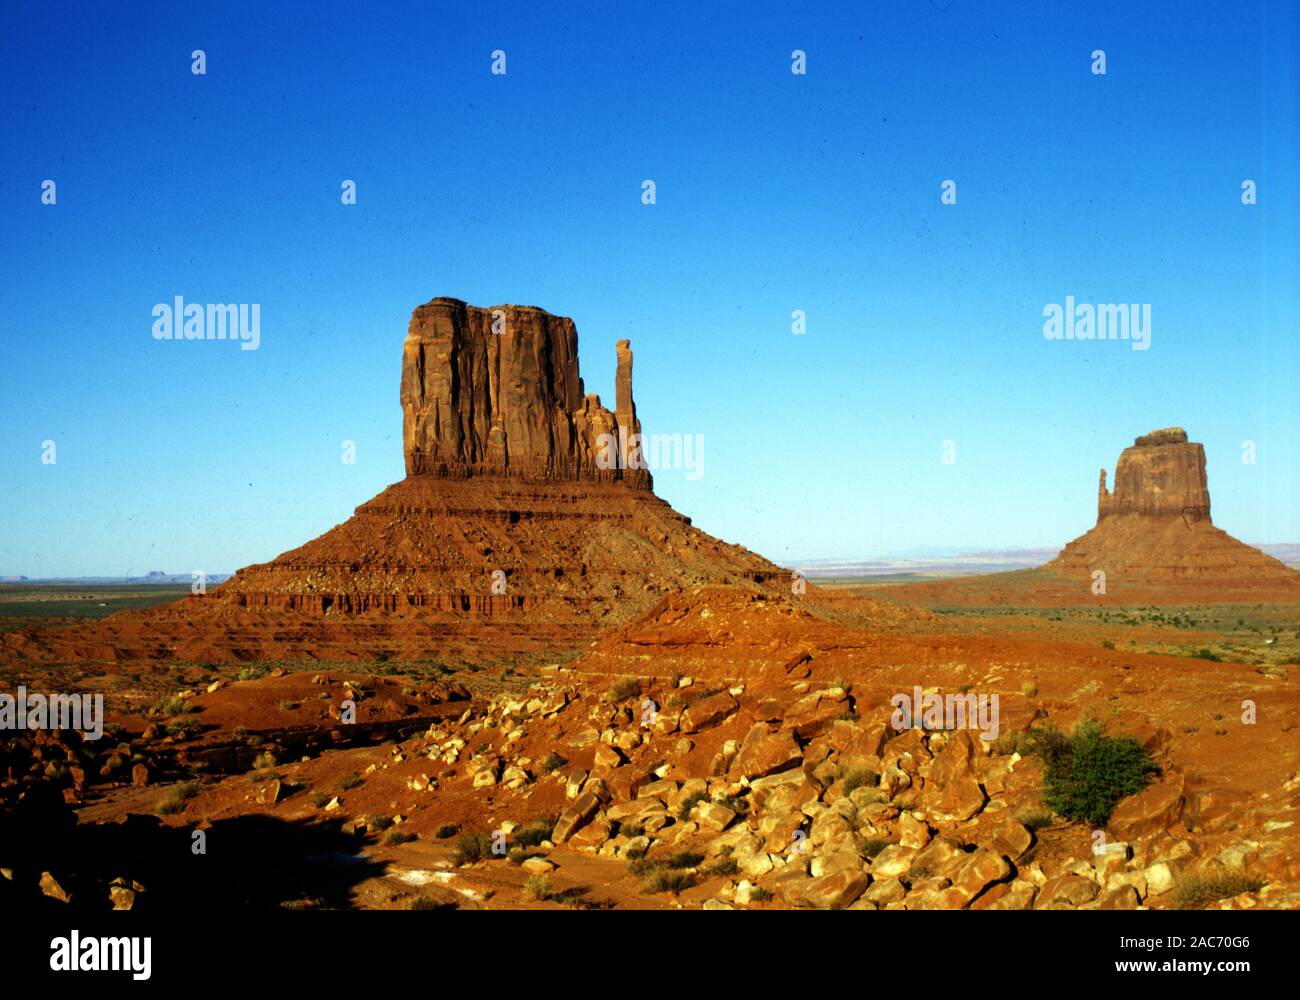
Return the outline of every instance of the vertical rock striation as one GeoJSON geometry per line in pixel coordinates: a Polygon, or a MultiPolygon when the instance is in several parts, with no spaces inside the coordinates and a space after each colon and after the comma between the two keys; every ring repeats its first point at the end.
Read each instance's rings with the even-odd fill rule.
{"type": "Polygon", "coordinates": [[[1134,514],[1157,517],[1184,516],[1210,522],[1210,501],[1207,484],[1204,445],[1189,442],[1185,430],[1175,427],[1156,431],[1136,438],[1133,445],[1122,452],[1116,467],[1113,493],[1106,488],[1106,470],[1102,468],[1099,488],[1098,521],[1114,515],[1134,514]]]}
{"type": "Polygon", "coordinates": [[[571,319],[553,315],[535,307],[507,306],[477,308],[453,298],[436,298],[414,310],[404,345],[400,395],[404,418],[403,441],[407,474],[462,478],[487,475],[533,480],[621,481],[630,486],[651,490],[651,477],[636,459],[639,431],[631,385],[632,353],[626,339],[617,344],[616,412],[603,407],[597,394],[586,394],[579,372],[576,329],[571,319]]]}

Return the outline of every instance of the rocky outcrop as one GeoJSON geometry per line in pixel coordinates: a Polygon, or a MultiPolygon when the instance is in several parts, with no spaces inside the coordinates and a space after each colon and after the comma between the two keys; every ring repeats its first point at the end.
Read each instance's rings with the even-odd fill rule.
{"type": "Polygon", "coordinates": [[[616,400],[613,412],[585,391],[578,364],[576,331],[572,320],[529,306],[472,307],[455,298],[436,298],[414,310],[403,347],[401,387],[406,478],[360,506],[348,521],[267,563],[245,567],[210,595],[226,607],[255,611],[288,611],[313,616],[406,614],[571,625],[578,621],[617,622],[650,606],[671,590],[734,582],[780,590],[787,574],[752,552],[707,536],[655,495],[639,444],[641,429],[632,390],[633,355],[628,340],[617,341],[616,400]]]}
{"type": "Polygon", "coordinates": [[[223,602],[243,608],[296,611],[314,615],[407,612],[440,612],[482,619],[553,620],[555,613],[618,620],[659,600],[665,590],[694,587],[713,582],[784,584],[787,575],[756,554],[710,537],[648,490],[630,489],[618,482],[528,482],[502,475],[446,478],[431,474],[410,476],[358,507],[350,520],[270,562],[244,568],[211,593],[223,602]]]}
{"type": "Polygon", "coordinates": [[[1114,493],[1107,490],[1105,469],[1101,470],[1098,505],[1098,521],[1113,515],[1135,514],[1155,517],[1184,516],[1210,522],[1210,501],[1207,484],[1204,445],[1190,442],[1183,428],[1172,427],[1137,437],[1133,445],[1123,451],[1116,467],[1114,493]]]}
{"type": "Polygon", "coordinates": [[[403,438],[407,474],[461,478],[488,475],[535,480],[621,481],[636,488],[651,489],[651,478],[639,460],[639,426],[632,394],[632,353],[627,339],[617,343],[616,411],[603,407],[597,394],[586,394],[579,371],[576,328],[571,320],[534,307],[510,306],[480,308],[442,296],[414,309],[404,346],[400,397],[404,415],[403,438]]]}
{"type": "Polygon", "coordinates": [[[1087,577],[1092,586],[1103,572],[1108,593],[1136,583],[1151,584],[1192,583],[1211,584],[1227,593],[1249,589],[1293,593],[1300,589],[1300,576],[1281,562],[1237,540],[1211,523],[1205,452],[1202,444],[1190,442],[1183,428],[1171,427],[1137,437],[1122,453],[1117,464],[1113,492],[1106,489],[1106,470],[1101,470],[1097,525],[1071,542],[1043,569],[1087,577]]]}

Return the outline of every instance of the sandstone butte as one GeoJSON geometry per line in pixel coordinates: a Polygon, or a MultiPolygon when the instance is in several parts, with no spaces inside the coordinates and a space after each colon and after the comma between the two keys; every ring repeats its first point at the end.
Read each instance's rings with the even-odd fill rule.
{"type": "Polygon", "coordinates": [[[777,566],[739,546],[726,544],[702,532],[653,493],[652,476],[641,464],[635,442],[641,431],[632,392],[632,353],[627,340],[617,342],[616,409],[611,411],[583,389],[574,321],[528,306],[477,308],[452,298],[436,298],[414,310],[402,352],[401,393],[406,478],[357,508],[352,519],[268,563],[246,567],[212,593],[218,601],[242,607],[286,608],[309,613],[387,611],[425,608],[492,616],[508,610],[523,617],[562,608],[616,619],[644,609],[669,591],[713,583],[772,584],[786,575],[777,566]],[[626,447],[606,446],[621,437],[626,447]]]}
{"type": "Polygon", "coordinates": [[[414,309],[403,346],[400,397],[406,477],[356,508],[352,517],[322,535],[267,562],[246,567],[206,595],[80,627],[0,633],[0,663],[68,658],[121,661],[178,655],[201,659],[370,659],[375,645],[400,658],[522,653],[579,645],[593,638],[597,629],[635,617],[672,592],[707,585],[739,584],[766,592],[789,591],[789,574],[759,555],[707,535],[656,495],[635,443],[641,430],[632,393],[633,356],[627,339],[616,342],[616,405],[612,412],[586,391],[579,371],[577,332],[573,321],[530,306],[476,307],[441,296],[414,309]]]}
{"type": "Polygon", "coordinates": [[[1230,589],[1278,586],[1284,590],[1300,586],[1300,575],[1276,559],[1236,539],[1212,524],[1204,445],[1189,441],[1183,428],[1171,427],[1140,436],[1122,452],[1116,467],[1113,492],[1107,489],[1105,468],[1100,473],[1097,523],[1090,531],[1069,543],[1047,567],[1072,574],[1104,571],[1108,579],[1146,583],[1205,583],[1230,589]]]}
{"type": "Polygon", "coordinates": [[[1170,427],[1139,436],[1120,455],[1115,471],[1113,491],[1107,488],[1107,470],[1101,469],[1096,525],[1066,545],[1055,559],[1038,568],[925,583],[882,587],[872,591],[893,601],[979,605],[1058,606],[1106,604],[1196,604],[1262,601],[1292,603],[1300,599],[1300,573],[1213,525],[1204,445],[1189,441],[1185,429],[1170,427]],[[1097,572],[1104,573],[1105,593],[1094,590],[1097,572]]]}

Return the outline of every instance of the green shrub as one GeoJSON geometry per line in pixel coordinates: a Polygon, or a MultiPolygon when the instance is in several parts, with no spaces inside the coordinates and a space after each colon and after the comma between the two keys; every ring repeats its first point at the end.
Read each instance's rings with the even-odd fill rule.
{"type": "Polygon", "coordinates": [[[1018,733],[1008,732],[1000,734],[992,743],[991,750],[993,754],[1008,756],[1018,752],[1022,757],[1033,752],[1034,733],[1018,733]]]}
{"type": "Polygon", "coordinates": [[[763,902],[771,900],[774,894],[768,889],[761,887],[755,887],[750,890],[749,897],[752,902],[763,902]]]}
{"type": "Polygon", "coordinates": [[[723,806],[738,814],[745,812],[747,805],[746,801],[735,796],[723,794],[717,794],[712,801],[723,806]]]}
{"type": "Polygon", "coordinates": [[[524,885],[524,890],[533,899],[539,901],[549,900],[554,894],[554,888],[550,879],[543,876],[529,876],[524,885]]]}
{"type": "Polygon", "coordinates": [[[642,888],[642,893],[651,894],[665,892],[679,893],[695,884],[694,876],[686,872],[663,869],[659,869],[650,874],[642,888]]]}
{"type": "Polygon", "coordinates": [[[383,844],[391,846],[395,846],[413,841],[417,839],[416,835],[410,832],[397,829],[391,829],[386,831],[382,840],[383,844]]]}
{"type": "Polygon", "coordinates": [[[328,804],[332,797],[326,793],[317,793],[312,796],[310,800],[313,807],[319,809],[328,804]]]}
{"type": "Polygon", "coordinates": [[[492,856],[492,837],[488,833],[480,831],[467,831],[460,834],[457,838],[453,853],[453,862],[459,866],[483,860],[492,856]]]}
{"type": "Polygon", "coordinates": [[[413,897],[408,904],[408,909],[418,911],[429,911],[438,910],[455,909],[456,907],[454,903],[439,901],[427,896],[422,895],[413,897]]]}
{"type": "Polygon", "coordinates": [[[198,710],[196,706],[186,699],[176,696],[170,696],[162,699],[153,706],[152,713],[170,717],[192,713],[198,710]]]}
{"type": "Polygon", "coordinates": [[[910,886],[932,877],[932,873],[928,868],[923,865],[913,865],[902,879],[906,883],[910,886]]]}
{"type": "Polygon", "coordinates": [[[1052,811],[1070,820],[1083,820],[1096,826],[1104,826],[1119,801],[1146,788],[1158,768],[1146,749],[1133,737],[1109,737],[1096,721],[1084,720],[1068,737],[1055,728],[1040,731],[1034,740],[1034,752],[1043,759],[1046,770],[1043,800],[1052,811]]]}
{"type": "Polygon", "coordinates": [[[698,852],[686,850],[682,850],[670,855],[663,860],[663,866],[672,869],[683,869],[697,867],[704,859],[704,855],[698,852]]]}
{"type": "Polygon", "coordinates": [[[1183,880],[1174,890],[1172,898],[1175,906],[1180,909],[1198,909],[1218,900],[1230,898],[1244,892],[1256,892],[1263,886],[1262,882],[1252,879],[1240,872],[1217,872],[1202,876],[1192,876],[1183,880]]]}
{"type": "Polygon", "coordinates": [[[168,734],[178,736],[188,736],[194,734],[202,728],[202,722],[190,715],[182,715],[173,719],[167,725],[166,730],[168,734]]]}
{"type": "Polygon", "coordinates": [[[251,665],[241,668],[237,676],[238,681],[249,681],[261,679],[266,676],[268,672],[268,668],[258,665],[251,665]]]}
{"type": "Polygon", "coordinates": [[[614,701],[625,701],[633,698],[640,694],[640,683],[636,678],[626,677],[615,682],[609,690],[610,695],[614,701]]]}
{"type": "Polygon", "coordinates": [[[528,822],[514,832],[513,839],[516,845],[526,848],[539,846],[543,841],[549,840],[558,820],[558,816],[543,816],[528,822]]]}
{"type": "Polygon", "coordinates": [[[186,802],[198,795],[202,787],[195,781],[186,781],[173,786],[168,796],[161,801],[156,808],[157,815],[162,816],[173,815],[184,810],[186,802]]]}
{"type": "Polygon", "coordinates": [[[540,767],[543,772],[552,773],[567,765],[567,760],[562,756],[555,752],[551,752],[540,762],[540,767]]]}
{"type": "Polygon", "coordinates": [[[434,835],[436,839],[447,839],[453,836],[460,830],[457,824],[446,823],[439,826],[436,830],[434,835]]]}
{"type": "Polygon", "coordinates": [[[345,791],[359,787],[365,783],[365,779],[355,772],[345,775],[340,781],[339,788],[345,791]]]}

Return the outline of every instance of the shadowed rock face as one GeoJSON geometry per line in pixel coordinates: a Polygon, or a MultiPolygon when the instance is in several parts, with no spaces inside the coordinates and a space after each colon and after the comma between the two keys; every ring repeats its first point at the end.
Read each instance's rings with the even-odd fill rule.
{"type": "Polygon", "coordinates": [[[1098,507],[1098,522],[1111,515],[1134,514],[1162,517],[1171,515],[1195,517],[1207,522],[1211,520],[1204,445],[1189,442],[1185,430],[1176,427],[1156,431],[1136,438],[1134,444],[1122,452],[1116,468],[1114,493],[1106,489],[1106,469],[1101,470],[1098,507]]]}
{"type": "Polygon", "coordinates": [[[436,298],[414,310],[404,346],[400,396],[404,415],[403,439],[407,474],[463,478],[479,475],[508,476],[512,478],[613,481],[650,490],[651,476],[641,467],[635,441],[641,432],[632,396],[632,353],[627,340],[617,342],[617,408],[614,413],[602,406],[597,394],[585,394],[579,371],[576,328],[571,320],[534,307],[508,306],[478,308],[452,298],[436,298]],[[617,446],[620,433],[627,446],[617,446]]]}

